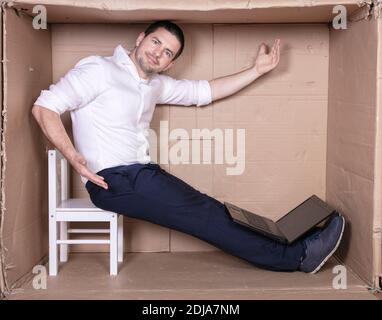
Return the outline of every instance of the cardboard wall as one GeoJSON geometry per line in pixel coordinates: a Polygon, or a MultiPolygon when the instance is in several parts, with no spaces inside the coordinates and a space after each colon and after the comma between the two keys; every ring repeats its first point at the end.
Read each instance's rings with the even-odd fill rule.
{"type": "MultiPolygon", "coordinates": [[[[249,25],[213,25],[213,79],[248,68],[257,54],[258,47],[262,41],[270,45],[277,36],[283,40],[279,67],[233,96],[196,110],[196,118],[186,114],[190,110],[180,109],[184,114],[182,122],[173,116],[169,121],[179,123],[182,127],[234,129],[245,129],[246,134],[245,147],[245,171],[239,175],[227,175],[228,164],[207,166],[201,172],[198,165],[170,166],[173,173],[195,186],[202,187],[198,181],[209,180],[212,187],[203,189],[210,195],[221,201],[229,201],[249,210],[262,214],[276,220],[314,192],[325,198],[326,111],[327,107],[328,48],[328,30],[325,25],[293,25],[279,24],[265,25],[261,24],[249,25]]],[[[187,245],[182,234],[177,233],[177,238],[171,237],[172,246],[184,251],[187,245]]],[[[188,77],[187,71],[180,76],[188,77]]],[[[237,153],[237,143],[233,149],[237,153]]]]}
{"type": "MultiPolygon", "coordinates": [[[[348,31],[330,32],[326,23],[330,17],[334,1],[321,2],[301,1],[254,2],[240,1],[236,9],[218,10],[217,2],[208,2],[204,12],[192,16],[200,2],[190,4],[187,11],[151,10],[138,6],[143,2],[113,1],[115,9],[122,4],[127,12],[132,4],[138,7],[129,24],[83,24],[79,25],[57,24],[51,26],[53,31],[33,30],[30,17],[16,17],[13,10],[7,10],[5,50],[6,54],[4,66],[7,72],[4,101],[5,119],[8,128],[5,141],[7,162],[1,165],[5,173],[3,205],[4,222],[3,239],[7,249],[6,264],[14,267],[6,271],[10,284],[30,270],[47,252],[47,191],[47,168],[45,144],[41,132],[31,117],[30,107],[42,88],[46,88],[72,67],[80,58],[92,54],[110,55],[119,42],[129,48],[143,27],[131,22],[154,20],[160,12],[161,17],[197,20],[208,22],[227,22],[218,19],[231,17],[234,22],[272,22],[276,24],[234,25],[216,25],[212,24],[184,25],[186,33],[186,50],[170,74],[178,78],[210,79],[241,70],[249,65],[262,41],[269,43],[278,36],[283,41],[280,64],[277,69],[264,76],[236,95],[202,108],[159,106],[155,112],[152,127],[158,129],[159,121],[169,119],[171,128],[246,128],[246,169],[241,176],[226,176],[227,165],[164,165],[165,169],[206,193],[221,201],[226,200],[276,219],[312,193],[318,194],[345,214],[349,221],[344,242],[339,251],[340,257],[370,284],[373,273],[373,252],[380,243],[374,239],[380,235],[380,198],[376,197],[381,188],[375,180],[380,178],[380,157],[376,151],[381,146],[375,136],[379,123],[375,114],[381,106],[381,60],[376,72],[377,57],[381,58],[381,21],[360,21],[349,25],[348,31]],[[269,7],[260,15],[249,15],[248,6],[269,7]],[[315,22],[324,24],[277,24],[277,22],[315,22]]],[[[148,223],[126,218],[125,251],[153,251],[216,250],[195,238],[148,223]]],[[[126,16],[120,14],[119,10],[101,10],[103,1],[91,1],[93,10],[73,8],[72,5],[86,6],[85,2],[63,1],[64,8],[52,6],[55,22],[72,22],[65,13],[79,12],[75,17],[80,22],[126,22],[126,16]]],[[[73,173],[72,196],[87,196],[77,175],[73,173]]],[[[108,248],[77,246],[76,251],[104,250],[108,248]]],[[[224,4],[231,6],[234,2],[228,1],[224,4]]],[[[64,121],[69,125],[67,115],[64,121]]]]}
{"type": "MultiPolygon", "coordinates": [[[[327,90],[328,80],[328,47],[329,31],[325,24],[288,25],[284,24],[266,25],[238,25],[184,24],[186,39],[185,51],[169,74],[175,78],[202,79],[211,79],[242,70],[250,66],[257,53],[258,47],[264,40],[270,46],[274,38],[279,37],[283,40],[281,61],[276,71],[264,76],[236,95],[204,107],[160,106],[156,108],[151,126],[159,137],[159,124],[161,120],[169,120],[169,129],[183,128],[191,135],[192,128],[246,129],[245,171],[239,176],[227,176],[226,169],[234,166],[227,164],[160,164],[164,168],[201,191],[221,201],[230,201],[250,210],[261,213],[276,220],[314,192],[325,199],[327,90]]],[[[137,36],[146,25],[120,25],[89,24],[81,25],[55,24],[52,30],[53,82],[66,73],[80,58],[93,54],[111,55],[115,46],[120,43],[127,48],[133,48],[137,36]]],[[[176,251],[215,250],[217,249],[193,237],[142,221],[126,218],[125,225],[127,234],[125,241],[127,251],[176,251]]],[[[76,197],[88,196],[77,174],[73,174],[72,195],[76,197]]],[[[106,246],[72,245],[74,251],[92,251],[107,250],[106,246]]],[[[237,155],[236,143],[232,154],[237,155]]],[[[213,145],[219,153],[224,150],[213,145]]],[[[170,141],[170,148],[178,141],[170,141]]],[[[66,119],[69,131],[70,120],[66,119]]]]}
{"type": "Polygon", "coordinates": [[[13,10],[6,10],[5,20],[6,24],[6,35],[4,44],[5,52],[5,62],[3,66],[6,70],[4,105],[5,110],[4,119],[6,125],[5,132],[5,161],[2,165],[5,173],[4,178],[3,219],[4,217],[3,242],[6,249],[5,263],[7,268],[7,281],[12,283],[26,273],[46,255],[48,250],[48,238],[47,193],[43,190],[47,190],[47,159],[41,131],[30,113],[34,100],[41,90],[51,83],[52,66],[51,61],[50,30],[33,30],[31,17],[25,16],[17,16],[13,10]]]}
{"type": "Polygon", "coordinates": [[[330,60],[329,87],[327,172],[327,186],[326,193],[328,202],[336,207],[346,216],[348,223],[345,231],[343,243],[337,253],[346,264],[364,278],[370,284],[372,280],[373,258],[373,227],[375,176],[374,162],[375,150],[376,111],[377,55],[378,37],[377,20],[371,19],[349,23],[347,30],[331,30],[330,35],[330,60]]]}
{"type": "MultiPolygon", "coordinates": [[[[53,24],[52,32],[53,82],[58,80],[62,76],[80,59],[86,56],[94,54],[106,55],[112,55],[114,48],[121,43],[126,49],[133,49],[138,34],[147,26],[143,24],[116,24],[112,25],[98,24],[53,24]]],[[[185,25],[186,41],[186,47],[176,66],[170,73],[175,77],[184,75],[198,80],[198,77],[212,79],[212,25],[198,25],[198,28],[185,25]]],[[[175,248],[170,248],[171,242],[169,237],[176,237],[168,229],[147,222],[125,217],[125,251],[169,251],[175,248]]],[[[188,108],[176,106],[161,106],[156,108],[150,127],[159,135],[160,120],[168,121],[171,126],[184,127],[184,120],[190,122],[190,117],[195,121],[196,107],[188,108]],[[169,121],[170,117],[174,118],[174,121],[169,121]]],[[[86,190],[77,173],[72,172],[72,197],[89,197],[86,190]]],[[[187,237],[188,250],[215,250],[217,249],[193,237],[187,237]]],[[[72,245],[71,251],[108,251],[107,246],[98,245],[72,245]]],[[[67,115],[62,117],[68,131],[70,131],[70,117],[67,115]]],[[[204,181],[195,177],[194,182],[199,181],[198,185],[211,184],[208,180],[204,181]]],[[[170,172],[170,164],[162,164],[162,168],[170,172]]],[[[204,169],[199,167],[199,173],[198,177],[203,176],[200,171],[204,169]]],[[[151,149],[152,155],[156,151],[151,149]]],[[[81,234],[76,236],[81,239],[81,234]]],[[[157,156],[159,160],[159,149],[157,156]]]]}

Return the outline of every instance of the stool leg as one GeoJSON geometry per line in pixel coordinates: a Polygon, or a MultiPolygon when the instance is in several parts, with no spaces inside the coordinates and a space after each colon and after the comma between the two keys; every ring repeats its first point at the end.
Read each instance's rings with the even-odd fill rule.
{"type": "Polygon", "coordinates": [[[119,215],[118,218],[118,262],[123,262],[123,261],[124,247],[123,249],[124,244],[123,221],[123,215],[119,215]]]}
{"type": "Polygon", "coordinates": [[[52,213],[51,213],[49,217],[49,275],[52,276],[56,276],[57,274],[58,269],[57,244],[57,223],[56,219],[52,213]]]}
{"type": "Polygon", "coordinates": [[[118,225],[117,214],[113,214],[111,219],[110,222],[110,275],[117,275],[118,271],[118,263],[117,259],[118,251],[117,253],[118,247],[118,225]]]}
{"type": "MultiPolygon", "coordinates": [[[[63,262],[67,262],[68,258],[68,244],[60,244],[60,261],[63,262]]],[[[60,239],[63,240],[67,240],[68,238],[67,228],[68,222],[64,221],[61,221],[60,224],[60,239]]]]}

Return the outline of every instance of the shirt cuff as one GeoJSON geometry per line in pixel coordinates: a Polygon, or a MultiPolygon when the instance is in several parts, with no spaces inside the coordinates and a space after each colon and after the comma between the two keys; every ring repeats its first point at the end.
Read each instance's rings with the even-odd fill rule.
{"type": "Polygon", "coordinates": [[[211,88],[208,80],[199,80],[198,85],[198,100],[197,105],[198,107],[201,106],[210,104],[212,101],[212,97],[211,88]]]}

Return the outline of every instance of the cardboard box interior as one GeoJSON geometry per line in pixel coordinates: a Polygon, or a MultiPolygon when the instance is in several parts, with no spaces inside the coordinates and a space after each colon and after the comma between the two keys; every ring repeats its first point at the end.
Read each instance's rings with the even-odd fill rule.
{"type": "MultiPolygon", "coordinates": [[[[376,139],[380,132],[379,114],[381,105],[381,19],[363,19],[368,13],[368,6],[359,9],[356,1],[317,1],[315,5],[302,1],[253,2],[249,1],[201,2],[197,1],[172,3],[111,1],[113,5],[100,1],[51,1],[38,1],[46,5],[49,25],[47,30],[37,30],[32,27],[32,12],[34,1],[15,1],[14,8],[3,8],[3,89],[2,122],[4,129],[2,140],[2,227],[1,244],[8,285],[13,283],[33,268],[48,253],[47,174],[47,150],[49,146],[31,115],[30,109],[40,91],[59,79],[81,58],[92,54],[111,55],[118,43],[131,50],[137,36],[149,22],[159,19],[170,19],[179,23],[185,31],[186,41],[185,51],[169,74],[175,78],[212,79],[245,69],[252,63],[261,42],[271,45],[274,38],[282,39],[280,64],[276,69],[233,96],[204,107],[157,106],[151,126],[159,137],[160,121],[168,121],[169,129],[182,128],[190,133],[193,128],[245,129],[245,157],[234,165],[246,165],[243,174],[227,176],[226,171],[233,164],[182,164],[160,163],[162,167],[203,192],[222,201],[228,201],[276,220],[311,194],[317,194],[345,215],[348,221],[345,237],[337,256],[369,284],[375,286],[381,269],[381,259],[380,140],[376,139]],[[331,25],[333,5],[346,4],[348,16],[361,17],[348,22],[346,30],[335,30],[331,25]]],[[[193,237],[149,223],[125,217],[125,251],[196,251],[217,249],[193,237]]],[[[88,196],[78,176],[72,172],[72,197],[88,196]]],[[[72,251],[108,251],[105,246],[72,246],[72,251]]],[[[62,119],[70,132],[70,118],[65,114],[62,119]]],[[[213,150],[220,153],[224,147],[213,145],[213,150]]],[[[152,155],[159,154],[159,150],[152,149],[152,155]]],[[[180,141],[169,141],[170,147],[180,141]]],[[[236,155],[236,143],[231,151],[236,155]]]]}

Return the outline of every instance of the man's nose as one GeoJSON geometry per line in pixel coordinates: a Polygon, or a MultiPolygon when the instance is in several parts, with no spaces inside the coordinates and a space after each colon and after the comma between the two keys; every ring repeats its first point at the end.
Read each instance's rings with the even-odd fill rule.
{"type": "Polygon", "coordinates": [[[154,56],[157,58],[159,58],[161,56],[162,52],[163,51],[159,48],[156,48],[154,52],[154,56]]]}

